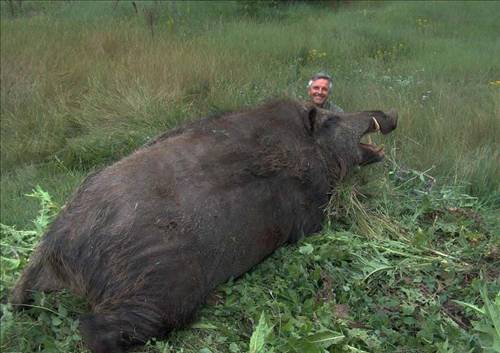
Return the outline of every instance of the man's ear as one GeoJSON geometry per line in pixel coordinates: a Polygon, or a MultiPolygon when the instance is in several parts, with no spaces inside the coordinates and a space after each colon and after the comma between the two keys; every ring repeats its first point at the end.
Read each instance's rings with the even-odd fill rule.
{"type": "Polygon", "coordinates": [[[304,127],[307,133],[312,136],[317,128],[318,126],[318,120],[317,122],[318,113],[317,108],[314,106],[307,106],[303,114],[303,117],[304,127]]]}

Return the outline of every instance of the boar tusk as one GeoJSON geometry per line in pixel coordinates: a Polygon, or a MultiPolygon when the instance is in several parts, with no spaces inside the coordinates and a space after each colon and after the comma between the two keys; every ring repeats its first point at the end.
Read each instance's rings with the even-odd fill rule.
{"type": "Polygon", "coordinates": [[[372,117],[372,119],[375,125],[375,131],[378,131],[376,132],[380,131],[380,126],[378,122],[375,118],[376,117],[372,117]]]}

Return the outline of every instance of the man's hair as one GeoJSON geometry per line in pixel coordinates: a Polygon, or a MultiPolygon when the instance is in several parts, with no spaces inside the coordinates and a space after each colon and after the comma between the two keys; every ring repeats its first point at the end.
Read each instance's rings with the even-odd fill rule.
{"type": "Polygon", "coordinates": [[[329,89],[331,89],[333,85],[333,80],[331,76],[326,73],[322,72],[320,72],[311,77],[311,78],[308,83],[307,88],[310,88],[313,82],[319,79],[325,79],[329,81],[329,89]]]}

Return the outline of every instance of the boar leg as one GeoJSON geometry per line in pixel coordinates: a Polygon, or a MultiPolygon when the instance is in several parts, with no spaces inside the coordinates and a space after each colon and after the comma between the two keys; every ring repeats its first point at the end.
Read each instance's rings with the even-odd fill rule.
{"type": "Polygon", "coordinates": [[[144,344],[152,337],[156,337],[165,335],[167,330],[160,314],[161,310],[150,304],[142,302],[137,304],[124,304],[117,308],[109,309],[104,312],[82,316],[80,319],[80,331],[85,343],[93,353],[121,353],[136,345],[144,344]]]}
{"type": "Polygon", "coordinates": [[[64,287],[61,282],[57,277],[55,273],[51,270],[51,266],[46,261],[42,261],[41,256],[37,255],[33,257],[17,283],[13,290],[11,303],[21,307],[30,303],[33,299],[32,295],[34,291],[51,292],[60,290],[64,287]]]}

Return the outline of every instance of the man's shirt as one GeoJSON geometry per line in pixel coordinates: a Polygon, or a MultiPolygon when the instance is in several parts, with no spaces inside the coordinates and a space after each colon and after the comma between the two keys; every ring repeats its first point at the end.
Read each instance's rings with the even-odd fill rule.
{"type": "Polygon", "coordinates": [[[322,108],[323,109],[329,110],[333,112],[343,113],[344,111],[344,110],[332,102],[331,103],[328,99],[324,104],[322,108]]]}

